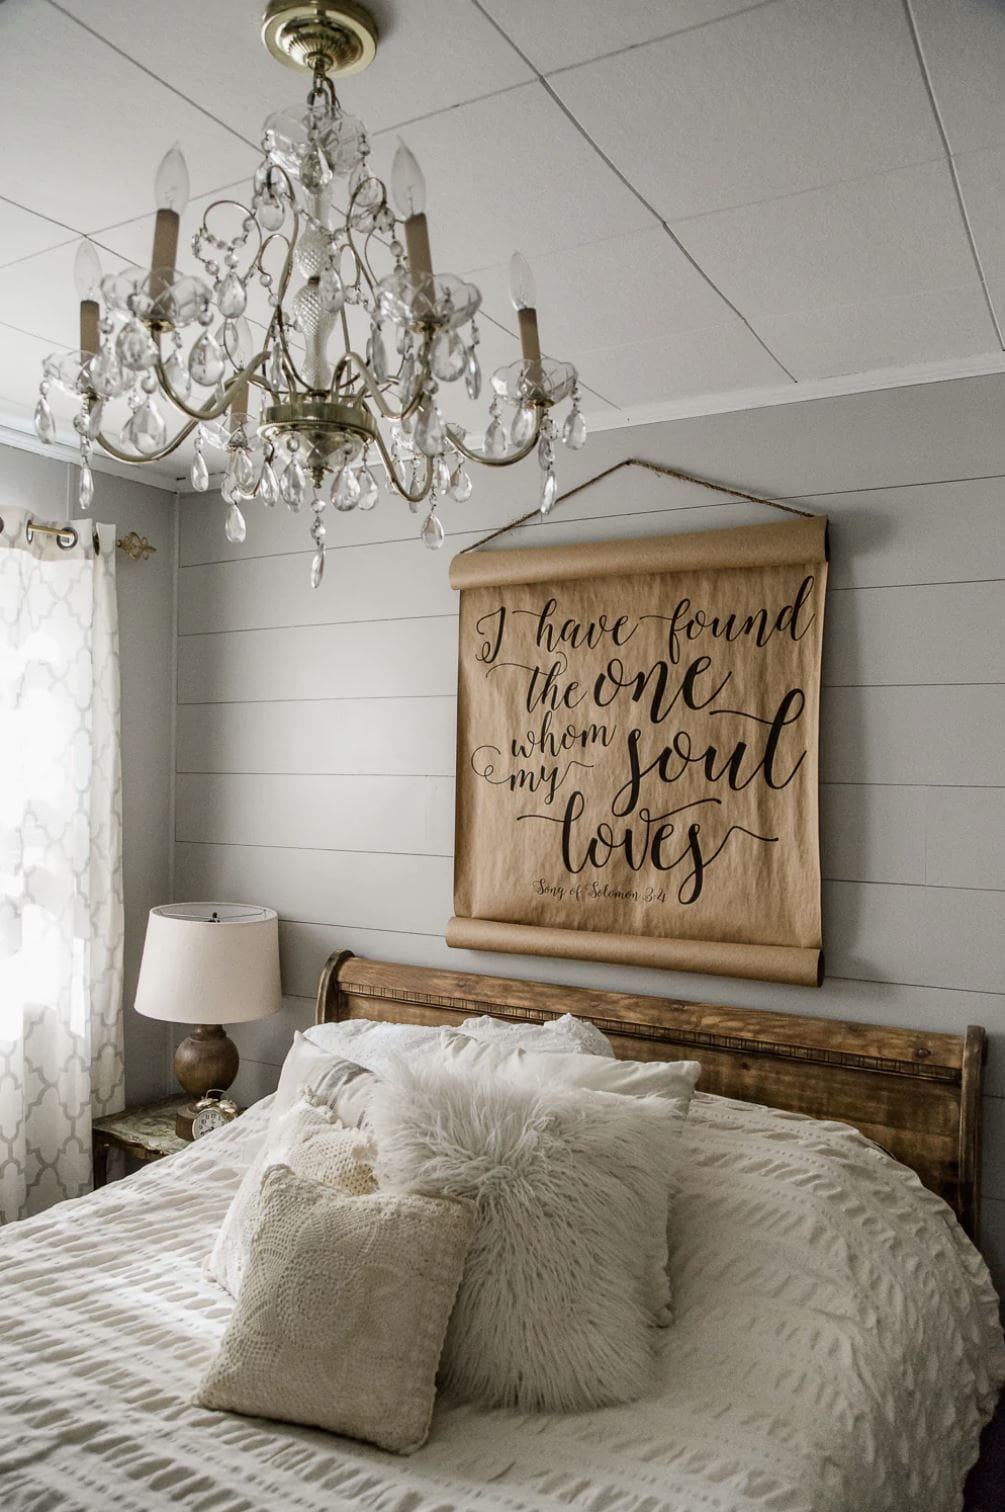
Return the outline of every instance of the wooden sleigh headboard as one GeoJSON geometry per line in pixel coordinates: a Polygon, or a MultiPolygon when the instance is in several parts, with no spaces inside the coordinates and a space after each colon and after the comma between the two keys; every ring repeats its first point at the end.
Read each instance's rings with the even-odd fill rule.
{"type": "Polygon", "coordinates": [[[923,1183],[950,1203],[968,1234],[976,1239],[980,1172],[980,1096],[985,1047],[985,1030],[973,1026],[958,1036],[625,994],[371,961],[346,952],[331,955],[320,978],[316,1014],[318,1023],[354,1017],[429,1025],[458,1025],[463,1019],[484,1013],[512,1021],[540,1022],[568,1012],[590,1020],[609,1036],[616,1054],[635,1059],[699,1059],[703,1067],[699,1086],[703,1091],[851,1124],[917,1173],[923,1183]]]}

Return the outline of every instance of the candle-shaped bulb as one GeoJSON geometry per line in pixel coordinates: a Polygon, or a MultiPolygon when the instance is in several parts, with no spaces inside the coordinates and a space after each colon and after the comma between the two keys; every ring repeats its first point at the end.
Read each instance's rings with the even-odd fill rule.
{"type": "Polygon", "coordinates": [[[163,158],[158,168],[155,178],[155,201],[157,210],[170,210],[179,216],[184,212],[189,196],[189,179],[186,161],[177,143],[163,158]]]}
{"type": "Polygon", "coordinates": [[[74,264],[74,278],[77,294],[81,301],[98,301],[102,274],[101,264],[94,246],[90,240],[84,239],[79,243],[74,264]]]}
{"type": "Polygon", "coordinates": [[[536,295],[534,278],[527,259],[520,252],[515,252],[510,259],[509,268],[509,277],[511,300],[516,311],[536,308],[536,295]]]}
{"type": "Polygon", "coordinates": [[[424,177],[414,155],[400,140],[392,163],[391,186],[395,205],[402,218],[408,219],[424,213],[426,193],[424,177]]]}

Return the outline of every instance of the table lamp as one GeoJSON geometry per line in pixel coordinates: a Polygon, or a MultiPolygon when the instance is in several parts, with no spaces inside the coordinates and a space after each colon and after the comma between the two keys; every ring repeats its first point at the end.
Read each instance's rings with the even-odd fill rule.
{"type": "Polygon", "coordinates": [[[173,1067],[181,1087],[192,1096],[192,1106],[176,1115],[177,1133],[189,1139],[195,1102],[212,1089],[228,1089],[238,1072],[239,1052],[222,1025],[259,1019],[276,1011],[281,1005],[277,915],[273,910],[253,905],[193,902],[158,906],[150,911],[134,1005],[137,1012],[154,1019],[197,1026],[176,1048],[173,1067]]]}

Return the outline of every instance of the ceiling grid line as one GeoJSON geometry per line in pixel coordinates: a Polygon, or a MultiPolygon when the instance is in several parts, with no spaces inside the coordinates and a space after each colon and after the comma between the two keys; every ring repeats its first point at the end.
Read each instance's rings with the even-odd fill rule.
{"type": "Polygon", "coordinates": [[[538,81],[553,102],[562,112],[591,148],[623,185],[653,217],[659,226],[701,278],[736,316],[771,359],[794,385],[797,381],[795,376],[777,356],[743,313],[716,284],[653,205],[637,188],[602,149],[533,63],[512,40],[479,0],[472,0],[472,4],[505,38],[535,75],[538,81]]]}
{"type": "Polygon", "coordinates": [[[1005,351],[1005,336],[995,308],[965,200],[963,190],[947,130],[936,94],[934,84],[911,0],[902,1],[914,48],[937,127],[945,149],[946,157],[967,239],[990,318],[1000,345],[1005,351]]]}
{"type": "MultiPolygon", "coordinates": [[[[587,63],[606,61],[636,50],[686,35],[734,18],[777,4],[780,0],[754,0],[754,3],[678,28],[673,31],[629,44],[621,48],[616,48],[550,71],[549,76],[556,77],[563,73],[573,71],[587,63]]],[[[503,34],[519,52],[520,51],[504,31],[503,34]]]]}
{"type": "Polygon", "coordinates": [[[256,152],[260,150],[260,144],[251,141],[234,128],[211,112],[111,41],[55,0],[46,0],[50,7],[86,32],[97,41],[152,80],[159,86],[169,91],[214,124],[256,152]]]}

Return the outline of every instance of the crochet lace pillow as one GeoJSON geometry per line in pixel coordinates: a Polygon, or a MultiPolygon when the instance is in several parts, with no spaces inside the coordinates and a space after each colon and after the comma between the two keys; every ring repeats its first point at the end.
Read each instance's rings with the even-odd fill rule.
{"type": "Polygon", "coordinates": [[[652,1387],[655,1330],[667,1298],[667,1189],[681,1124],[676,1105],[663,1097],[618,1095],[586,1089],[540,1086],[470,1071],[462,1063],[421,1061],[374,1088],[368,1118],[376,1145],[375,1169],[381,1189],[467,1198],[476,1202],[479,1220],[445,1345],[442,1380],[456,1395],[488,1405],[515,1406],[525,1410],[582,1410],[637,1398],[652,1387]]]}
{"type": "Polygon", "coordinates": [[[300,1100],[268,1132],[263,1146],[249,1167],[227,1211],[206,1264],[207,1273],[236,1298],[240,1290],[257,1219],[264,1172],[278,1162],[290,1166],[297,1175],[326,1183],[349,1195],[365,1195],[375,1190],[372,1168],[357,1158],[358,1136],[354,1129],[343,1127],[328,1108],[300,1100]]]}
{"type": "Polygon", "coordinates": [[[437,1366],[475,1220],[473,1205],[414,1195],[375,1194],[348,1198],[327,1185],[298,1178],[287,1166],[272,1166],[263,1177],[259,1212],[244,1283],[213,1361],[196,1398],[197,1405],[319,1427],[407,1455],[420,1447],[427,1437],[434,1403],[437,1366]]]}

